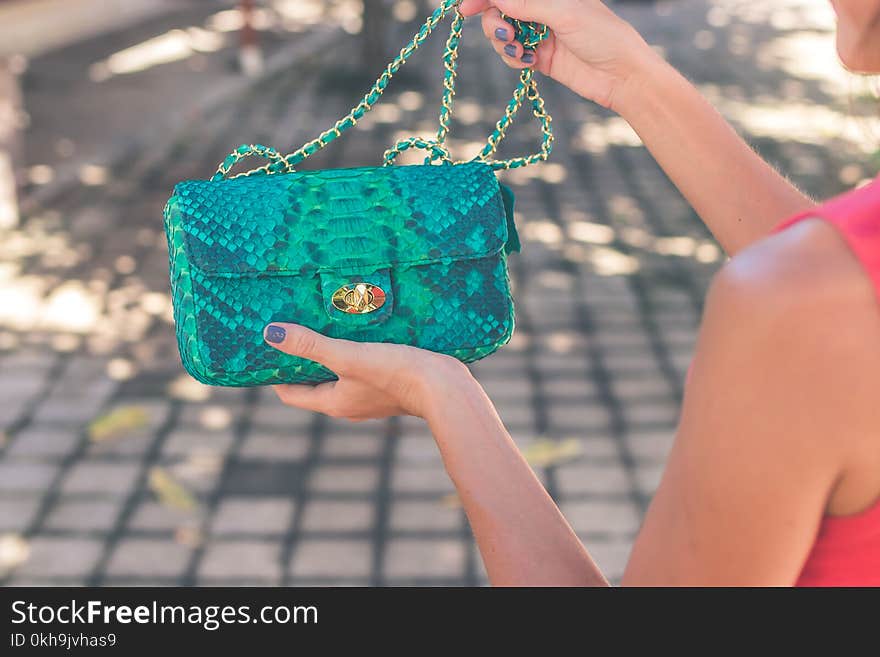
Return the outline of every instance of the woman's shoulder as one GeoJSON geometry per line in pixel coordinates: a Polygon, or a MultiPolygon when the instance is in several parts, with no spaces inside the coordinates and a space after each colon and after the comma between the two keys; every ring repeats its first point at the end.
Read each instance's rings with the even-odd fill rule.
{"type": "Polygon", "coordinates": [[[790,388],[787,398],[802,401],[791,406],[791,410],[812,418],[817,448],[831,451],[828,457],[840,457],[842,481],[860,482],[853,491],[841,489],[842,497],[832,494],[830,509],[858,510],[859,503],[873,500],[880,489],[880,445],[876,439],[880,432],[877,397],[880,386],[880,304],[873,282],[835,225],[820,218],[805,219],[745,249],[730,260],[717,275],[710,292],[709,305],[725,315],[742,339],[765,346],[757,356],[765,373],[772,369],[779,384],[790,388]]]}
{"type": "Polygon", "coordinates": [[[827,319],[829,312],[846,312],[851,321],[865,321],[868,327],[880,327],[880,303],[871,279],[837,227],[819,217],[804,219],[782,231],[772,234],[738,253],[721,268],[713,286],[734,297],[743,296],[758,310],[763,306],[766,313],[816,321],[827,319]]]}

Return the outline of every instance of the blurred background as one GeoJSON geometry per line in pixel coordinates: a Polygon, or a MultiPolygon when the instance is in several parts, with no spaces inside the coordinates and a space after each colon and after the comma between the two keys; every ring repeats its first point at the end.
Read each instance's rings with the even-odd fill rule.
{"type": "MultiPolygon", "coordinates": [[[[223,155],[241,143],[266,142],[288,152],[319,133],[356,103],[384,65],[436,5],[432,0],[0,0],[0,580],[5,585],[52,584],[480,585],[487,581],[461,510],[425,424],[410,418],[354,425],[283,407],[271,391],[209,388],[187,377],[179,363],[171,317],[162,208],[176,181],[211,176],[223,155]]],[[[622,120],[545,79],[540,83],[558,136],[551,162],[502,175],[515,190],[523,253],[512,260],[518,327],[511,345],[473,367],[519,445],[605,572],[617,582],[670,446],[707,282],[724,258],[721,250],[622,120]]],[[[832,195],[876,173],[875,97],[868,82],[842,72],[833,48],[833,15],[827,0],[667,0],[611,4],[702,90],[760,152],[816,198],[832,195]]],[[[305,168],[373,165],[396,139],[437,130],[445,24],[394,80],[383,102],[352,131],[306,163],[305,168]]],[[[497,60],[472,19],[466,26],[460,62],[461,82],[451,145],[459,157],[476,151],[499,116],[517,77],[497,60]]],[[[502,156],[534,151],[538,129],[525,121],[512,129],[502,156]]]]}

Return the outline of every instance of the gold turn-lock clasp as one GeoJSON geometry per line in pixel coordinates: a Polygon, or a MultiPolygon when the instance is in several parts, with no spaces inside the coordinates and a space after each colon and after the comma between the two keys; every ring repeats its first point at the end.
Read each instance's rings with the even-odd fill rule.
{"type": "Polygon", "coordinates": [[[386,294],[380,287],[367,283],[358,283],[351,285],[345,285],[336,290],[332,297],[333,306],[343,312],[351,314],[364,314],[372,312],[383,306],[386,300],[386,294]]]}

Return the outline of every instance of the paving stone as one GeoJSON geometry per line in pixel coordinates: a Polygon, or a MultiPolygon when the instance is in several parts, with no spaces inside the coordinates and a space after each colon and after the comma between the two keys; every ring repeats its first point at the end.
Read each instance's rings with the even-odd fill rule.
{"type": "Polygon", "coordinates": [[[305,578],[296,578],[295,587],[324,587],[331,586],[334,588],[353,588],[358,587],[362,588],[371,586],[369,577],[359,577],[341,578],[334,576],[333,577],[317,578],[313,579],[305,578]]]}
{"type": "Polygon", "coordinates": [[[161,452],[164,457],[181,457],[196,453],[202,454],[209,453],[225,454],[232,444],[234,435],[228,431],[213,432],[182,427],[171,432],[166,438],[162,445],[161,452]]]}
{"type": "Polygon", "coordinates": [[[435,464],[441,461],[441,456],[438,448],[433,438],[430,434],[420,434],[418,435],[404,435],[398,440],[396,452],[396,457],[399,463],[418,464],[435,464]]]}
{"type": "Polygon", "coordinates": [[[266,541],[238,540],[234,541],[222,539],[214,541],[207,547],[198,569],[198,577],[203,578],[220,578],[243,577],[259,579],[273,582],[279,580],[281,572],[280,555],[280,546],[276,543],[266,541]]]}
{"type": "Polygon", "coordinates": [[[658,429],[653,431],[641,430],[630,430],[626,438],[626,445],[635,458],[641,462],[654,463],[665,463],[673,443],[675,434],[673,430],[658,429]]]}
{"type": "Polygon", "coordinates": [[[527,403],[531,399],[533,392],[529,381],[523,376],[516,378],[494,380],[490,379],[482,382],[484,388],[489,396],[499,404],[514,404],[527,403]]]}
{"type": "Polygon", "coordinates": [[[635,377],[625,379],[616,377],[611,384],[615,394],[622,399],[636,401],[648,399],[668,399],[669,403],[673,403],[671,397],[672,391],[669,381],[662,377],[635,377]]]}
{"type": "Polygon", "coordinates": [[[591,363],[584,358],[580,357],[572,357],[559,354],[550,354],[541,356],[538,366],[546,378],[551,379],[555,376],[560,376],[564,375],[569,378],[573,376],[589,376],[591,372],[591,363]]]}
{"type": "Polygon", "coordinates": [[[254,426],[261,428],[277,428],[285,431],[296,432],[307,432],[313,423],[315,415],[308,411],[283,405],[273,394],[272,398],[261,400],[253,415],[252,420],[254,426]]]}
{"type": "Polygon", "coordinates": [[[548,413],[552,424],[555,429],[561,431],[581,431],[586,432],[607,430],[611,423],[611,414],[607,407],[598,403],[579,403],[575,400],[570,400],[563,404],[554,400],[547,405],[548,413]]]}
{"type": "Polygon", "coordinates": [[[106,417],[117,412],[131,410],[143,415],[144,422],[120,432],[105,440],[96,441],[89,444],[88,454],[98,456],[110,455],[117,456],[135,456],[144,454],[151,446],[157,437],[157,432],[167,419],[170,412],[170,404],[166,401],[138,400],[128,400],[110,406],[106,411],[102,412],[101,417],[106,417]]]}
{"type": "Polygon", "coordinates": [[[210,402],[199,403],[193,402],[184,404],[183,408],[180,412],[178,420],[178,426],[209,431],[233,430],[245,406],[244,401],[240,399],[237,403],[229,402],[221,404],[210,402]]]}
{"type": "Polygon", "coordinates": [[[626,471],[618,461],[605,464],[590,463],[582,460],[574,463],[565,464],[557,467],[555,471],[560,492],[564,495],[569,494],[607,494],[626,495],[630,489],[630,481],[626,471]]]}
{"type": "Polygon", "coordinates": [[[60,423],[76,426],[82,426],[95,417],[103,404],[103,400],[99,398],[88,400],[84,400],[78,397],[68,398],[55,396],[43,401],[38,407],[34,415],[34,419],[39,422],[60,423]]]}
{"type": "Polygon", "coordinates": [[[185,571],[193,549],[170,540],[126,539],[119,543],[110,558],[107,568],[107,575],[112,577],[135,576],[142,578],[168,577],[173,578],[179,576],[185,571]]]}
{"type": "Polygon", "coordinates": [[[301,463],[283,460],[253,460],[237,459],[228,465],[225,471],[223,484],[225,493],[234,496],[290,496],[297,492],[306,473],[301,463]]]}
{"type": "Polygon", "coordinates": [[[354,577],[367,577],[372,571],[372,548],[369,541],[352,539],[338,540],[329,540],[304,538],[297,544],[290,567],[290,575],[298,579],[303,578],[324,577],[343,580],[354,577]]]}
{"type": "Polygon", "coordinates": [[[568,402],[569,400],[581,402],[596,401],[599,397],[598,389],[595,383],[585,377],[577,378],[567,378],[551,377],[542,382],[542,389],[545,396],[549,399],[555,402],[568,402]]]}
{"type": "Polygon", "coordinates": [[[377,457],[386,443],[382,436],[357,434],[349,435],[338,435],[328,436],[323,439],[321,445],[321,457],[325,459],[369,459],[377,457]]]}
{"type": "Polygon", "coordinates": [[[603,361],[606,367],[612,370],[632,372],[637,372],[641,375],[647,374],[650,367],[656,367],[654,355],[650,353],[640,353],[636,351],[623,350],[625,351],[607,351],[603,353],[603,361]]]}
{"type": "MultiPolygon", "coordinates": [[[[620,452],[618,441],[605,434],[595,433],[589,433],[578,437],[582,450],[582,458],[589,461],[594,461],[603,463],[610,462],[614,462],[619,458],[620,452]]],[[[573,436],[565,436],[566,439],[573,436]]]]}
{"type": "Polygon", "coordinates": [[[5,381],[8,376],[10,382],[14,382],[17,377],[25,377],[29,374],[37,373],[42,374],[50,370],[57,358],[56,354],[49,353],[45,350],[35,350],[25,346],[14,352],[5,354],[0,361],[3,373],[0,377],[0,381],[5,381]]]}
{"type": "Polygon", "coordinates": [[[0,364],[0,386],[0,393],[4,402],[4,407],[14,406],[21,408],[35,396],[47,388],[50,383],[45,372],[24,370],[20,371],[5,369],[4,365],[0,364]]]}
{"type": "Polygon", "coordinates": [[[478,546],[473,540],[470,547],[473,555],[473,562],[475,566],[476,576],[476,585],[482,587],[487,587],[491,585],[478,546]]]}
{"type": "Polygon", "coordinates": [[[252,433],[244,442],[241,449],[242,458],[296,461],[304,459],[308,453],[311,445],[311,439],[305,434],[292,434],[283,435],[256,433],[252,433]]]}
{"type": "Polygon", "coordinates": [[[309,488],[315,492],[374,493],[379,480],[378,468],[365,466],[326,466],[322,465],[315,468],[312,472],[309,479],[309,488]]]}
{"type": "Polygon", "coordinates": [[[107,531],[112,528],[121,509],[123,497],[110,501],[83,501],[67,499],[61,500],[53,509],[46,521],[46,526],[51,529],[74,531],[107,531]]]}
{"type": "Polygon", "coordinates": [[[219,536],[223,535],[255,533],[271,535],[281,535],[288,531],[294,512],[294,501],[285,497],[268,498],[239,497],[241,498],[226,498],[221,501],[212,522],[211,529],[212,533],[219,536]]]}
{"type": "Polygon", "coordinates": [[[675,428],[679,418],[679,409],[677,403],[670,399],[664,403],[631,403],[625,407],[624,411],[628,423],[634,426],[666,427],[675,428]]]}
{"type": "Polygon", "coordinates": [[[506,426],[518,425],[523,426],[532,426],[534,423],[534,410],[531,400],[523,400],[516,402],[499,403],[495,405],[499,415],[506,426]]]}
{"type": "Polygon", "coordinates": [[[302,528],[305,532],[336,531],[362,532],[369,530],[374,524],[376,511],[371,501],[346,501],[310,500],[305,504],[302,528]]]}
{"type": "Polygon", "coordinates": [[[673,353],[671,356],[671,360],[678,372],[680,384],[683,384],[685,379],[685,374],[690,367],[693,359],[693,353],[689,350],[683,352],[673,353]]]}
{"type": "Polygon", "coordinates": [[[638,465],[636,469],[636,479],[640,490],[644,495],[652,496],[656,490],[661,480],[665,468],[665,464],[660,463],[656,464],[638,465]]]}
{"type": "Polygon", "coordinates": [[[197,512],[187,511],[174,508],[159,503],[148,497],[137,506],[129,522],[129,528],[137,530],[167,530],[172,531],[180,527],[186,527],[193,528],[199,524],[201,517],[197,512]]]}
{"type": "Polygon", "coordinates": [[[388,545],[385,557],[384,572],[389,579],[406,578],[422,579],[436,577],[454,578],[463,576],[467,549],[460,540],[431,540],[395,538],[388,545]]]}
{"type": "Polygon", "coordinates": [[[78,447],[82,440],[81,432],[77,429],[63,428],[39,424],[33,424],[28,426],[15,436],[8,453],[13,457],[53,460],[60,460],[72,452],[78,447]]]}
{"type": "Polygon", "coordinates": [[[48,487],[59,471],[57,466],[41,463],[24,462],[8,459],[0,464],[0,492],[42,492],[48,487]]]}
{"type": "Polygon", "coordinates": [[[16,571],[17,576],[45,579],[74,577],[83,578],[95,567],[104,549],[103,541],[83,538],[60,538],[39,536],[29,540],[30,556],[16,571]]]}
{"type": "Polygon", "coordinates": [[[448,475],[442,465],[428,467],[422,466],[412,466],[400,464],[392,472],[392,487],[395,491],[404,492],[413,492],[433,494],[440,498],[455,491],[448,475]]]}
{"type": "Polygon", "coordinates": [[[399,424],[401,435],[405,438],[433,437],[427,424],[423,419],[410,416],[399,418],[399,424]]]}
{"type": "Polygon", "coordinates": [[[0,499],[0,532],[21,532],[25,530],[34,517],[39,507],[40,499],[35,496],[16,495],[13,499],[0,499]]]}
{"type": "Polygon", "coordinates": [[[626,501],[565,501],[560,506],[563,513],[575,531],[579,534],[599,533],[631,538],[639,528],[640,522],[640,516],[633,503],[626,501]]]}
{"type": "Polygon", "coordinates": [[[0,431],[4,431],[13,427],[26,412],[27,400],[15,402],[11,401],[10,403],[0,407],[0,431]]]}
{"type": "Polygon", "coordinates": [[[696,325],[692,326],[679,326],[665,326],[662,328],[663,342],[670,346],[682,346],[688,349],[693,349],[697,339],[698,328],[696,325]]]}
{"type": "Polygon", "coordinates": [[[626,540],[603,541],[593,540],[586,540],[585,544],[592,557],[603,573],[612,585],[619,585],[631,552],[631,543],[626,540]]]}
{"type": "Polygon", "coordinates": [[[141,465],[137,463],[126,463],[81,461],[70,469],[61,484],[63,494],[99,493],[110,494],[123,494],[132,489],[141,471],[141,465]]]}
{"type": "Polygon", "coordinates": [[[459,509],[444,504],[440,501],[408,501],[398,500],[393,502],[391,510],[390,522],[392,531],[457,531],[461,529],[463,512],[459,509]]]}

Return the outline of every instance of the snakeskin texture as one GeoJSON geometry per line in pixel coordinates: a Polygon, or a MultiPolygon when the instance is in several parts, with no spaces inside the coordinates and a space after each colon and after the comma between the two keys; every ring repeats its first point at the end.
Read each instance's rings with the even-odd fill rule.
{"type": "Polygon", "coordinates": [[[337,378],[322,365],[277,351],[264,343],[263,328],[272,321],[300,323],[328,336],[366,342],[388,342],[414,345],[470,362],[489,355],[510,339],[514,323],[506,260],[508,252],[520,248],[512,219],[512,193],[499,185],[492,170],[481,162],[452,165],[343,169],[245,177],[219,181],[189,181],[178,184],[165,209],[175,326],[182,362],[191,376],[212,385],[245,386],[284,383],[317,383],[337,378]],[[339,287],[363,282],[378,286],[386,292],[385,304],[370,314],[348,314],[334,307],[330,298],[339,287]]]}

